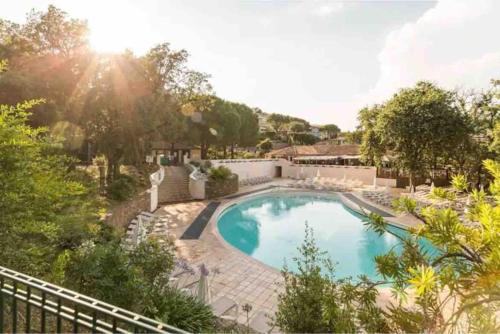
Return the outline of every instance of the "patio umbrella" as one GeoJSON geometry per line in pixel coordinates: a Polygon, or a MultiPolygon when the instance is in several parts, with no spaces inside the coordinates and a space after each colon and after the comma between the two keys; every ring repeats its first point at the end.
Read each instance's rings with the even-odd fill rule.
{"type": "Polygon", "coordinates": [[[200,278],[198,284],[197,295],[197,299],[206,304],[209,304],[211,300],[209,284],[208,278],[209,272],[205,265],[201,263],[200,268],[200,278]]]}
{"type": "Polygon", "coordinates": [[[321,177],[320,173],[320,169],[318,167],[316,177],[319,178],[321,177]]]}

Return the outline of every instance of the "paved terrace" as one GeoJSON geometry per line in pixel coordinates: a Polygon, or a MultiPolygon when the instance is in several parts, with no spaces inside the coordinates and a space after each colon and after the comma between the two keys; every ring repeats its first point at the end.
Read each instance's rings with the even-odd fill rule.
{"type": "MultiPolygon", "coordinates": [[[[211,272],[210,281],[212,300],[216,300],[220,296],[226,296],[240,305],[238,323],[246,324],[246,314],[241,310],[241,306],[247,303],[251,305],[250,322],[254,321],[262,325],[253,328],[262,331],[268,331],[264,314],[273,315],[277,308],[277,292],[282,279],[279,271],[252,258],[226,243],[218,233],[216,226],[216,218],[225,207],[256,191],[273,191],[277,187],[290,185],[293,181],[285,179],[277,179],[270,183],[254,186],[242,187],[238,193],[241,197],[230,196],[225,199],[220,199],[220,204],[206,226],[199,239],[180,239],[184,233],[195,219],[212,201],[195,201],[183,203],[164,205],[155,212],[157,216],[167,218],[169,233],[174,237],[179,256],[195,267],[204,263],[211,272]]],[[[410,218],[398,216],[390,209],[364,199],[359,192],[351,192],[350,198],[343,197],[344,203],[351,208],[359,210],[359,204],[363,202],[367,203],[364,209],[375,208],[388,213],[386,219],[397,225],[404,227],[411,227],[418,224],[410,218]]],[[[390,293],[387,289],[381,291],[379,302],[383,304],[390,298],[390,293]]]]}

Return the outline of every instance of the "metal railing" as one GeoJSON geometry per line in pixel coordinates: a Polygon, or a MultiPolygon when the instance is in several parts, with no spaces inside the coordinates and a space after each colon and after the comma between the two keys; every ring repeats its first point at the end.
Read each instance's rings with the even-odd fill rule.
{"type": "Polygon", "coordinates": [[[78,293],[0,266],[0,332],[39,332],[43,333],[50,332],[61,333],[65,332],[120,333],[188,333],[179,329],[112,305],[100,301],[78,293]]]}

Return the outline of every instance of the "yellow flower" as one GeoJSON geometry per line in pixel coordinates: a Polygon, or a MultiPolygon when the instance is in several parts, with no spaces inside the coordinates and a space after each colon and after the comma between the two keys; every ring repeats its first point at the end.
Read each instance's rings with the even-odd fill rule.
{"type": "Polygon", "coordinates": [[[431,290],[435,287],[436,281],[435,273],[433,268],[422,265],[417,269],[410,268],[410,273],[414,276],[408,282],[414,286],[418,295],[422,295],[431,290]]]}

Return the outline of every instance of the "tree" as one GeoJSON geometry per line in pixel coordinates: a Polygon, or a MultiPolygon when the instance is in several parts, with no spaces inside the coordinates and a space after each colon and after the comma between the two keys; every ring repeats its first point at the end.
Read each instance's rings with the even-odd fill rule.
{"type": "Polygon", "coordinates": [[[240,118],[241,126],[240,131],[239,146],[244,147],[254,146],[257,144],[259,132],[259,127],[258,118],[256,114],[253,109],[244,104],[236,103],[234,107],[240,118]]]}
{"type": "Polygon", "coordinates": [[[356,129],[358,130],[344,132],[340,135],[344,137],[346,143],[349,144],[361,144],[362,142],[362,138],[363,134],[362,130],[356,129]]]}
{"type": "Polygon", "coordinates": [[[492,80],[490,88],[486,91],[476,92],[473,91],[456,93],[456,104],[460,111],[466,115],[467,119],[467,123],[471,126],[472,130],[469,136],[465,137],[462,143],[458,145],[451,152],[451,160],[458,170],[462,171],[468,174],[470,179],[475,179],[476,187],[479,188],[482,178],[486,176],[481,162],[486,159],[496,158],[497,154],[493,148],[492,144],[494,140],[495,125],[500,119],[500,112],[498,102],[500,98],[500,85],[498,80],[492,80]]]}
{"type": "Polygon", "coordinates": [[[13,106],[0,105],[0,212],[0,262],[7,267],[40,277],[47,277],[56,258],[63,250],[75,248],[101,228],[101,224],[97,221],[100,204],[95,200],[96,192],[82,184],[83,176],[71,168],[74,161],[57,153],[58,143],[52,141],[43,128],[35,129],[26,125],[31,107],[44,101],[30,101],[13,106]]]}
{"type": "Polygon", "coordinates": [[[324,125],[321,127],[321,131],[326,132],[329,139],[331,139],[336,138],[341,131],[339,127],[337,125],[333,124],[326,124],[328,125],[324,125]]]}
{"type": "Polygon", "coordinates": [[[240,137],[241,123],[241,119],[237,111],[234,107],[234,104],[228,102],[224,102],[224,107],[221,111],[220,118],[221,116],[222,137],[222,141],[224,148],[224,158],[226,158],[226,146],[229,145],[230,149],[231,159],[235,158],[234,157],[234,149],[235,145],[239,142],[240,137]]]}
{"type": "Polygon", "coordinates": [[[453,104],[453,95],[449,92],[439,88],[429,82],[418,82],[414,88],[403,89],[392,97],[385,105],[377,118],[375,130],[379,137],[381,144],[395,155],[399,167],[409,172],[411,185],[415,186],[415,175],[424,173],[431,168],[436,168],[438,157],[444,156],[447,149],[461,142],[465,123],[463,118],[453,104]]]}
{"type": "Polygon", "coordinates": [[[266,138],[260,142],[259,143],[257,146],[260,150],[266,153],[272,150],[272,145],[273,147],[271,140],[268,138],[266,138]]]}
{"type": "Polygon", "coordinates": [[[142,162],[144,154],[141,148],[140,139],[144,134],[142,114],[137,112],[138,102],[151,93],[145,83],[143,68],[139,60],[128,52],[121,54],[102,57],[92,73],[92,77],[88,79],[88,89],[81,92],[81,108],[84,116],[81,121],[84,125],[87,138],[92,141],[98,153],[103,154],[106,158],[108,163],[107,177],[109,185],[119,174],[121,165],[125,158],[134,163],[142,162]]]}
{"type": "Polygon", "coordinates": [[[30,117],[29,124],[35,126],[44,126],[51,125],[58,121],[66,120],[72,123],[77,123],[78,117],[72,105],[74,94],[92,62],[92,56],[89,50],[87,41],[88,29],[85,21],[69,18],[65,12],[51,5],[46,12],[37,12],[33,11],[28,15],[25,24],[19,25],[0,19],[0,59],[7,59],[9,63],[9,71],[3,75],[0,81],[0,101],[11,105],[24,100],[44,98],[46,103],[33,107],[33,117],[30,117]]]}
{"type": "MultiPolygon", "coordinates": [[[[389,307],[387,315],[393,332],[498,332],[500,326],[496,317],[500,306],[500,282],[497,277],[500,266],[500,222],[498,213],[500,209],[500,164],[487,159],[483,166],[495,177],[490,189],[494,202],[487,200],[485,192],[474,190],[466,219],[469,223],[465,225],[457,212],[450,208],[442,209],[427,207],[420,212],[425,222],[417,229],[411,230],[411,234],[407,239],[394,235],[401,240],[403,251],[399,256],[393,251],[375,258],[378,271],[386,281],[392,282],[392,288],[398,300],[389,307]],[[419,236],[425,238],[441,251],[437,254],[432,254],[418,246],[416,240],[419,236]],[[415,302],[413,307],[397,303],[406,298],[411,287],[415,292],[415,302]]],[[[388,224],[380,216],[372,214],[368,225],[379,234],[389,233],[388,224]]]]}
{"type": "Polygon", "coordinates": [[[361,155],[361,159],[365,164],[375,166],[380,165],[382,158],[385,153],[385,148],[382,144],[380,135],[376,130],[377,119],[384,106],[376,105],[370,108],[366,107],[360,110],[358,115],[358,119],[360,123],[359,128],[362,134],[360,151],[361,155]]]}

